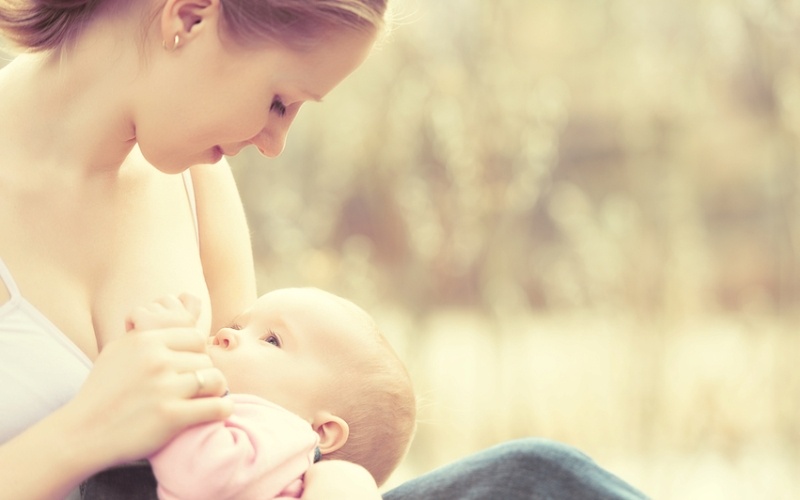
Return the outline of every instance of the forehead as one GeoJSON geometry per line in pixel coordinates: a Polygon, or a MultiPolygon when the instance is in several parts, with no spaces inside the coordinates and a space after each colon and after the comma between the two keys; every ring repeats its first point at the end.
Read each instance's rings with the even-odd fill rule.
{"type": "Polygon", "coordinates": [[[260,297],[252,309],[250,314],[261,315],[279,321],[288,329],[292,335],[311,338],[318,343],[328,339],[336,341],[351,341],[366,340],[374,335],[375,327],[371,317],[363,310],[351,302],[330,293],[312,288],[290,288],[273,291],[260,297]]]}

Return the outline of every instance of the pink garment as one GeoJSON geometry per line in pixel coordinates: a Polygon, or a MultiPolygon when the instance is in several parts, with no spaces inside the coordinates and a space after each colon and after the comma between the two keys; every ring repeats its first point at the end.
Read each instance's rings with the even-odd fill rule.
{"type": "Polygon", "coordinates": [[[181,433],[150,459],[154,474],[158,482],[158,497],[163,500],[222,500],[226,499],[249,500],[262,500],[278,498],[300,498],[303,490],[303,475],[313,462],[319,437],[308,422],[285,409],[256,396],[241,394],[232,394],[227,396],[234,401],[234,412],[227,420],[194,426],[181,433]]]}

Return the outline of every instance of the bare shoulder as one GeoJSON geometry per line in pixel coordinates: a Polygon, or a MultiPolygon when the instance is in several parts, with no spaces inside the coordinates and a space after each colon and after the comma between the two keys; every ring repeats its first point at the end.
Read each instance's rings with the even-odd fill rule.
{"type": "Polygon", "coordinates": [[[229,321],[251,303],[256,297],[255,275],[250,238],[243,205],[230,167],[225,160],[213,165],[198,165],[190,168],[197,202],[197,213],[201,256],[204,272],[211,297],[213,316],[212,331],[229,321]]]}

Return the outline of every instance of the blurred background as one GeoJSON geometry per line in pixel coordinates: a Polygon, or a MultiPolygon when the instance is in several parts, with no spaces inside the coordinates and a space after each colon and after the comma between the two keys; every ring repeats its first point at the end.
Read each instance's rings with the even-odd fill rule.
{"type": "Polygon", "coordinates": [[[800,331],[800,173],[797,166],[800,128],[800,0],[395,0],[395,27],[361,69],[319,104],[303,107],[281,158],[267,161],[250,149],[232,160],[252,227],[261,291],[292,285],[316,285],[349,297],[371,311],[410,368],[420,400],[419,429],[407,459],[389,486],[501,441],[538,435],[576,445],[609,469],[658,499],[800,499],[800,331]]]}

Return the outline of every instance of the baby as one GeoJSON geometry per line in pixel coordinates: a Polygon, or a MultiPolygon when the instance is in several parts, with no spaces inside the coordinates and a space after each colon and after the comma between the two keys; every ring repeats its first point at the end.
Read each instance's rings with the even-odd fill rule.
{"type": "MultiPolygon", "coordinates": [[[[384,337],[379,333],[372,318],[354,303],[313,287],[275,290],[260,297],[251,308],[240,315],[230,327],[223,328],[209,339],[208,352],[215,366],[226,376],[235,412],[224,421],[195,426],[183,432],[150,459],[161,499],[232,499],[301,497],[303,474],[316,459],[343,459],[364,466],[380,486],[404,457],[415,427],[415,401],[408,373],[384,337]]],[[[128,330],[136,330],[195,325],[198,308],[186,303],[197,299],[185,296],[163,298],[150,306],[137,308],[128,319],[128,330]]]]}

